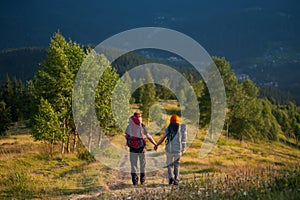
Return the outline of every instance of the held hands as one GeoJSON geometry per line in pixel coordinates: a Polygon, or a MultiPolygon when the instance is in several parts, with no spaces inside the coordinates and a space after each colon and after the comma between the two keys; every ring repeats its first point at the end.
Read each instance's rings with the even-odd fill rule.
{"type": "Polygon", "coordinates": [[[158,147],[157,143],[154,147],[154,150],[157,151],[158,147]]]}

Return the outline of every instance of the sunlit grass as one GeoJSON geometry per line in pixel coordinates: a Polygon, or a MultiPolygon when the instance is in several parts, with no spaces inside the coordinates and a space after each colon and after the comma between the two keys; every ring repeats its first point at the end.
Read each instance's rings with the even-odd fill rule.
{"type": "MultiPolygon", "coordinates": [[[[163,168],[157,171],[147,174],[147,186],[132,188],[129,174],[110,169],[99,161],[94,161],[83,146],[79,146],[78,152],[69,154],[63,156],[59,153],[60,145],[56,146],[54,157],[49,157],[49,147],[44,143],[36,141],[29,135],[27,130],[22,130],[16,135],[0,138],[0,198],[23,198],[27,199],[36,198],[50,198],[67,199],[71,196],[83,194],[106,199],[139,198],[157,197],[157,199],[175,199],[179,196],[188,199],[258,199],[271,199],[275,197],[289,195],[287,186],[292,188],[290,195],[295,196],[299,194],[299,168],[289,166],[300,166],[300,151],[293,146],[284,144],[280,142],[263,142],[257,143],[249,141],[245,142],[229,139],[222,135],[217,143],[206,157],[200,158],[200,152],[205,131],[201,130],[181,158],[181,164],[180,173],[182,181],[179,187],[169,186],[167,182],[167,169],[163,168]],[[274,190],[281,188],[281,192],[274,190]]],[[[123,134],[107,137],[116,147],[128,151],[123,134]]],[[[106,157],[119,158],[117,152],[110,148],[106,153],[106,157]]],[[[149,154],[154,152],[152,145],[148,141],[147,150],[149,154]]],[[[157,140],[163,135],[161,133],[153,136],[157,140]]],[[[175,109],[175,105],[168,105],[170,109],[175,109]]]]}

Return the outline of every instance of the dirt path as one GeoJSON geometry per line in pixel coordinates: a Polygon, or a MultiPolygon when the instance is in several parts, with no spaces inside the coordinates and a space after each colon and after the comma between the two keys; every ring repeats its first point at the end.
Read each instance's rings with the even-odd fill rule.
{"type": "MultiPolygon", "coordinates": [[[[130,168],[129,153],[127,152],[122,155],[122,157],[119,166],[121,170],[117,170],[109,169],[110,176],[106,182],[106,186],[105,190],[97,193],[92,194],[80,195],[71,195],[68,199],[74,200],[97,199],[125,199],[130,198],[133,194],[135,195],[140,193],[141,194],[146,190],[154,190],[158,189],[169,188],[166,180],[167,174],[166,168],[164,169],[148,172],[146,174],[146,184],[143,185],[133,186],[131,180],[131,173],[123,171],[128,171],[130,168]]],[[[157,167],[158,167],[158,160],[152,157],[147,159],[147,163],[146,168],[148,165],[148,163],[157,167]]],[[[146,155],[147,157],[147,152],[146,155]]]]}

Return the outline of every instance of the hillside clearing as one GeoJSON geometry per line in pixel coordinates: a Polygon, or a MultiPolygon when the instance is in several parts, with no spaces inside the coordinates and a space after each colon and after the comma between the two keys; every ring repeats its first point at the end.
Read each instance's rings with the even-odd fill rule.
{"type": "MultiPolygon", "coordinates": [[[[95,197],[118,197],[131,194],[133,192],[142,188],[132,188],[130,178],[130,174],[117,171],[109,168],[98,161],[89,161],[78,159],[77,154],[70,154],[62,156],[58,153],[52,159],[47,155],[48,150],[46,144],[36,141],[28,134],[28,130],[24,130],[21,133],[0,139],[0,198],[12,198],[25,197],[23,198],[75,199],[95,197]]],[[[281,142],[267,143],[240,142],[232,139],[227,140],[222,136],[213,150],[208,156],[202,159],[199,158],[199,152],[202,142],[203,134],[199,134],[190,147],[186,151],[181,160],[181,175],[182,183],[189,181],[208,173],[219,174],[233,174],[240,170],[267,169],[278,170],[292,166],[299,165],[300,157],[299,147],[295,146],[289,146],[281,142]]],[[[162,169],[147,174],[147,184],[142,189],[151,192],[158,189],[169,191],[172,187],[167,185],[167,178],[166,169],[162,169]]],[[[119,135],[112,138],[114,142],[123,142],[119,135]]],[[[152,146],[148,145],[148,152],[153,151],[152,146]]],[[[83,152],[83,146],[79,151],[83,152]]],[[[156,140],[159,136],[155,135],[156,140]]],[[[59,146],[57,150],[59,153],[59,146]]]]}

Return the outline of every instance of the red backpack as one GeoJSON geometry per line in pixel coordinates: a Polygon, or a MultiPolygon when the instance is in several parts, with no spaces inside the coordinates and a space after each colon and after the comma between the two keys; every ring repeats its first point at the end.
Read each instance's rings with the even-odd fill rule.
{"type": "Polygon", "coordinates": [[[129,124],[126,130],[126,137],[125,135],[127,142],[127,146],[135,149],[139,149],[145,147],[146,143],[146,141],[144,135],[144,129],[142,124],[140,125],[135,124],[134,122],[130,120],[129,124]]]}

